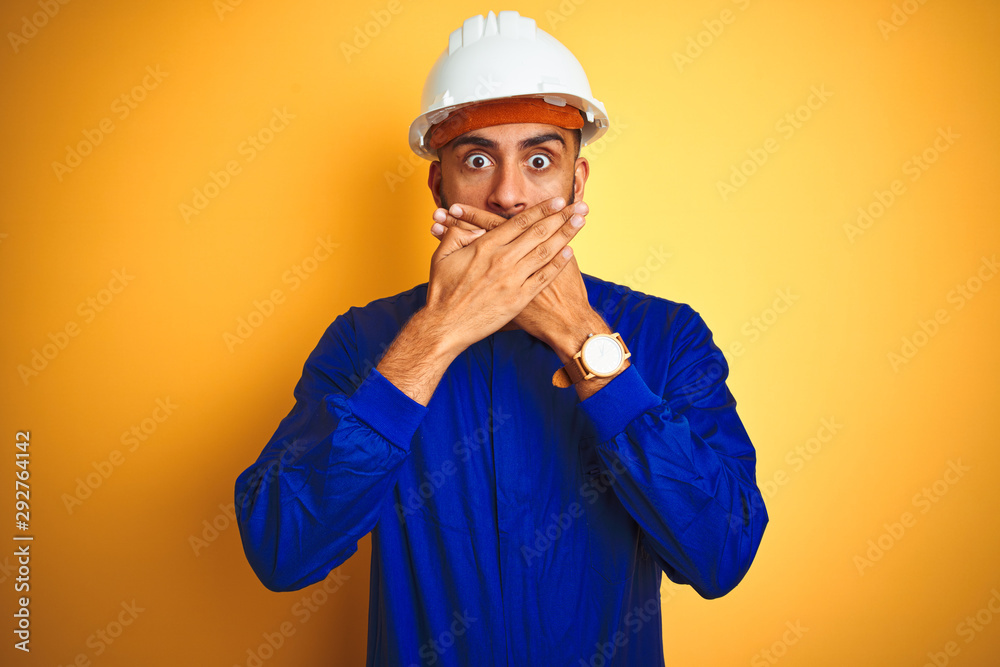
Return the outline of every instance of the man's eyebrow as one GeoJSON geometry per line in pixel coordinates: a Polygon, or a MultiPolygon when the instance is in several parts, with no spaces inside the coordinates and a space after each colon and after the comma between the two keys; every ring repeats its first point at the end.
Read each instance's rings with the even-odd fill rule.
{"type": "Polygon", "coordinates": [[[547,142],[549,141],[556,140],[563,144],[564,149],[566,147],[566,143],[560,134],[556,133],[549,133],[527,138],[520,143],[519,147],[522,151],[547,142]]]}
{"type": "Polygon", "coordinates": [[[497,145],[495,142],[486,138],[474,135],[467,135],[455,139],[452,148],[457,149],[464,145],[475,145],[485,148],[496,149],[497,145]]]}
{"type": "MultiPolygon", "coordinates": [[[[474,145],[485,148],[496,150],[498,147],[495,141],[476,135],[466,135],[455,139],[452,148],[457,149],[464,145],[474,145]]],[[[519,150],[523,151],[533,147],[553,140],[558,141],[565,147],[566,143],[561,135],[557,133],[547,133],[522,140],[519,145],[519,150]]]]}

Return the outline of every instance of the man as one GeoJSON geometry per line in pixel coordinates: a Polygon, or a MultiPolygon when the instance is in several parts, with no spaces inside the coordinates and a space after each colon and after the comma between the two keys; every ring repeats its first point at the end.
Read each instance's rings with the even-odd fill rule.
{"type": "Polygon", "coordinates": [[[432,231],[439,239],[427,283],[338,316],[306,362],[293,407],[259,457],[236,481],[240,531],[248,560],[263,583],[273,590],[293,590],[315,583],[355,552],[358,539],[373,534],[367,665],[663,665],[659,590],[662,573],[708,598],[724,595],[743,578],[755,554],[768,518],[755,481],[755,454],[725,383],[729,368],[702,320],[691,308],[581,274],[567,243],[581,230],[588,208],[582,200],[590,166],[577,152],[607,128],[607,117],[572,53],[515,11],[470,18],[453,33],[424,90],[424,111],[411,128],[411,146],[431,160],[428,184],[438,206],[432,231]]]}

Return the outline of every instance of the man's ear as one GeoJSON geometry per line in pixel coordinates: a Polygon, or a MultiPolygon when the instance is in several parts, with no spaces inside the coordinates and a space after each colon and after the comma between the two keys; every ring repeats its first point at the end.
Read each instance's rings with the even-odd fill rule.
{"type": "Polygon", "coordinates": [[[583,201],[586,182],[589,175],[589,163],[586,158],[580,157],[575,160],[574,177],[574,201],[583,201]]]}
{"type": "Polygon", "coordinates": [[[436,206],[442,208],[442,200],[440,194],[440,187],[442,178],[441,165],[441,161],[437,160],[430,164],[428,179],[427,183],[435,202],[436,206]]]}

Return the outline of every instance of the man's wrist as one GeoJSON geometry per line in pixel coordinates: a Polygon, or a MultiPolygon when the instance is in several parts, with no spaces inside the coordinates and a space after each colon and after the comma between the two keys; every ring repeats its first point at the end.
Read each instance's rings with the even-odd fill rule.
{"type": "MultiPolygon", "coordinates": [[[[557,354],[564,366],[570,362],[577,353],[581,351],[584,343],[591,334],[610,334],[614,333],[608,325],[598,313],[591,308],[588,313],[575,320],[573,326],[564,330],[551,346],[557,354]]],[[[627,358],[614,376],[604,378],[600,377],[577,381],[574,385],[581,401],[585,400],[597,392],[631,365],[627,358]]]]}
{"type": "Polygon", "coordinates": [[[609,334],[613,333],[610,328],[600,315],[591,308],[588,312],[574,320],[573,324],[562,331],[552,342],[551,346],[558,356],[563,364],[568,363],[581,349],[584,343],[591,334],[609,334]]]}
{"type": "Polygon", "coordinates": [[[443,360],[447,367],[468,345],[456,340],[455,335],[456,327],[449,326],[444,314],[437,311],[429,306],[425,306],[413,314],[405,326],[420,334],[420,339],[428,345],[428,351],[431,357],[436,360],[443,360]]]}

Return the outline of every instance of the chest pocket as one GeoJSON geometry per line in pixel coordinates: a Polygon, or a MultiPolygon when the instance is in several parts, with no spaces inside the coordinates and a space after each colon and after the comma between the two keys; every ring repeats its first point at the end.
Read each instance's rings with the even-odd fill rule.
{"type": "Polygon", "coordinates": [[[633,576],[638,555],[639,539],[638,525],[619,500],[614,487],[618,484],[616,473],[605,466],[591,447],[581,458],[583,485],[581,495],[587,522],[589,561],[590,566],[609,582],[618,583],[625,581],[633,576]]]}

